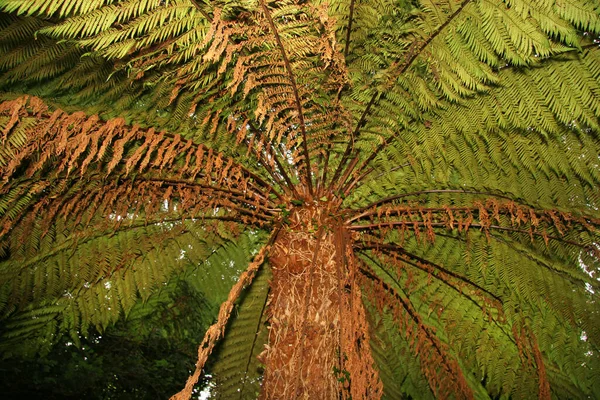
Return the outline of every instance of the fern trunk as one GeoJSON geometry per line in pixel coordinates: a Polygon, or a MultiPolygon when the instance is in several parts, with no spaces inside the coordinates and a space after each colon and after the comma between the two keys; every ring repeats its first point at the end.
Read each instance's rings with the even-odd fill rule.
{"type": "Polygon", "coordinates": [[[381,397],[382,386],[374,366],[369,343],[369,334],[360,289],[355,282],[355,263],[349,233],[336,221],[328,217],[325,210],[314,208],[302,208],[292,213],[288,228],[280,232],[275,242],[270,261],[273,272],[268,310],[270,323],[269,344],[261,358],[265,365],[265,371],[262,399],[280,399],[337,399],[341,398],[374,399],[381,397]]]}

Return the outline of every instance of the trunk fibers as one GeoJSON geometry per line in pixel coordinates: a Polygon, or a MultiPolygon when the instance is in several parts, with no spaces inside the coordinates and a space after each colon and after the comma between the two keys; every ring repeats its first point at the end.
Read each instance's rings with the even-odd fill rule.
{"type": "Polygon", "coordinates": [[[328,217],[326,210],[315,208],[300,208],[291,213],[288,227],[280,231],[271,250],[270,263],[273,273],[270,297],[268,301],[269,334],[268,345],[260,357],[265,366],[262,399],[376,399],[381,397],[382,387],[371,354],[368,327],[360,289],[354,278],[356,265],[352,250],[350,233],[344,229],[340,222],[328,217]]]}

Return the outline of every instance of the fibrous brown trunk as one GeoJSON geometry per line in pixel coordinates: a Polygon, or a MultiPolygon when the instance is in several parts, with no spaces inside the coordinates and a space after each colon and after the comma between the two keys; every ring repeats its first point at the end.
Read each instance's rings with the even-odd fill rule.
{"type": "Polygon", "coordinates": [[[268,345],[261,358],[265,365],[262,399],[379,399],[382,393],[382,386],[374,366],[370,348],[368,328],[360,290],[354,278],[356,264],[353,255],[349,233],[323,209],[305,207],[294,211],[290,217],[289,227],[279,233],[271,253],[270,262],[273,273],[268,309],[270,326],[268,345]]]}

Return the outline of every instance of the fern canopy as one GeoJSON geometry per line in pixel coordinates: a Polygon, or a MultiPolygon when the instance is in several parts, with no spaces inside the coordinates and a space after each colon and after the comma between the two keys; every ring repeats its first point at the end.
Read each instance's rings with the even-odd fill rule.
{"type": "MultiPolygon", "coordinates": [[[[600,3],[596,0],[328,0],[224,0],[0,0],[0,346],[4,358],[47,354],[57,342],[73,341],[138,320],[136,313],[158,309],[184,289],[197,293],[195,339],[203,338],[195,372],[176,399],[188,397],[203,371],[213,378],[208,385],[214,398],[269,396],[284,381],[287,398],[311,393],[311,362],[322,356],[329,386],[314,388],[337,398],[600,398],[600,95],[600,3]],[[299,345],[320,321],[326,319],[307,345],[299,345]],[[286,376],[276,363],[295,366],[286,376]]],[[[177,328],[168,326],[164,332],[176,336],[177,328]]]]}

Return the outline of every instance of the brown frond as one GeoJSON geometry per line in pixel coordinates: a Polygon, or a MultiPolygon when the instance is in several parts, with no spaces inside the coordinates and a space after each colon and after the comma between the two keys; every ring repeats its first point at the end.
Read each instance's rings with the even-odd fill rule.
{"type": "MultiPolygon", "coordinates": [[[[417,204],[413,205],[409,203],[402,205],[384,207],[380,205],[367,211],[363,211],[350,219],[347,223],[368,219],[370,223],[357,224],[351,225],[350,229],[358,231],[379,231],[385,234],[386,229],[397,228],[403,231],[410,230],[419,238],[423,229],[428,240],[434,241],[436,229],[455,230],[466,234],[471,228],[478,228],[488,236],[491,231],[502,231],[526,234],[530,239],[539,238],[543,239],[546,244],[552,240],[595,251],[591,243],[582,243],[569,239],[568,233],[574,231],[585,231],[592,235],[597,235],[600,225],[600,220],[583,216],[577,216],[556,210],[538,210],[512,202],[501,202],[493,198],[488,198],[485,202],[475,201],[471,207],[465,207],[445,206],[441,207],[425,207],[417,204]]],[[[393,196],[397,198],[405,195],[393,196]]]]}
{"type": "Polygon", "coordinates": [[[400,288],[393,288],[373,272],[366,262],[361,259],[361,283],[368,288],[367,294],[373,303],[378,306],[378,311],[383,312],[382,306],[388,307],[398,325],[401,332],[420,361],[422,371],[428,382],[431,389],[436,397],[444,399],[454,395],[460,398],[470,399],[474,398],[473,393],[463,374],[462,370],[458,363],[450,353],[448,347],[437,336],[434,328],[425,324],[408,296],[402,292],[400,288]]]}
{"type": "Polygon", "coordinates": [[[362,218],[362,213],[370,209],[376,210],[380,206],[388,203],[392,203],[397,200],[407,197],[416,196],[426,194],[434,194],[453,193],[457,194],[480,195],[498,198],[507,200],[514,201],[511,197],[502,194],[490,193],[492,192],[475,191],[459,189],[432,189],[428,190],[425,190],[400,194],[380,199],[365,206],[357,210],[353,210],[354,214],[347,222],[350,222],[362,218]]]}
{"type": "MultiPolygon", "coordinates": [[[[298,192],[301,197],[314,198],[313,175],[317,172],[311,164],[311,158],[323,153],[332,136],[345,136],[343,129],[349,126],[350,116],[336,97],[347,80],[347,72],[341,55],[336,52],[335,22],[329,17],[325,6],[316,6],[302,2],[291,2],[298,8],[297,12],[291,12],[289,6],[277,3],[260,2],[258,9],[249,11],[235,21],[225,20],[220,16],[221,10],[216,10],[212,25],[206,37],[207,50],[202,59],[209,64],[218,63],[217,74],[219,78],[232,75],[229,83],[215,95],[210,95],[209,103],[216,100],[217,96],[231,98],[231,113],[227,120],[228,131],[236,134],[239,143],[245,137],[251,152],[256,152],[269,147],[264,162],[268,165],[274,162],[286,185],[291,186],[291,175],[296,175],[307,189],[305,194],[298,192]],[[253,117],[248,116],[248,109],[241,104],[242,99],[254,101],[253,117]],[[250,120],[254,120],[252,129],[247,131],[246,126],[250,120]],[[284,151],[275,151],[275,147],[282,147],[284,151]],[[258,131],[262,140],[256,140],[258,131]],[[325,102],[323,96],[331,99],[325,102]]],[[[177,72],[183,86],[190,85],[199,78],[195,70],[183,68],[177,72]]],[[[209,124],[217,110],[212,110],[204,121],[209,124]]]]}
{"type": "Polygon", "coordinates": [[[304,118],[304,113],[300,98],[295,76],[293,71],[285,48],[282,42],[269,10],[264,0],[260,0],[260,4],[270,27],[271,31],[274,36],[286,69],[287,73],[293,92],[295,104],[299,122],[299,126],[302,133],[302,145],[306,176],[306,182],[309,194],[313,194],[312,180],[310,162],[310,156],[309,158],[306,130],[306,126],[304,118]]]}
{"type": "Polygon", "coordinates": [[[552,398],[550,386],[547,375],[542,353],[541,352],[535,335],[524,319],[513,323],[512,330],[514,339],[519,351],[522,363],[530,369],[536,369],[538,380],[538,400],[548,400],[552,398]]]}
{"type": "Polygon", "coordinates": [[[9,194],[8,212],[0,219],[4,235],[28,212],[38,213],[45,209],[46,223],[59,216],[88,224],[97,212],[107,217],[118,215],[124,217],[133,212],[146,218],[169,211],[190,212],[194,215],[202,215],[209,211],[230,210],[249,222],[270,221],[275,215],[269,193],[277,194],[270,185],[231,158],[176,135],[170,135],[128,126],[120,118],[102,123],[97,116],[87,117],[82,113],[68,114],[58,110],[50,114],[41,108],[39,99],[20,98],[12,102],[3,103],[0,115],[9,113],[13,121],[4,141],[1,193],[9,194]],[[12,140],[14,134],[19,136],[19,141],[12,140]],[[29,199],[24,204],[22,198],[29,199]]]}

